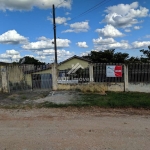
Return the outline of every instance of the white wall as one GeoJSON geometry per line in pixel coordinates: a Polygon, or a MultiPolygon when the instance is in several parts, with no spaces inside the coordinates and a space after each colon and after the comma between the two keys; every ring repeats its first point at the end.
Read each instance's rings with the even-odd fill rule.
{"type": "Polygon", "coordinates": [[[150,83],[130,83],[129,81],[128,86],[128,91],[135,92],[143,92],[150,93],[150,83]]]}

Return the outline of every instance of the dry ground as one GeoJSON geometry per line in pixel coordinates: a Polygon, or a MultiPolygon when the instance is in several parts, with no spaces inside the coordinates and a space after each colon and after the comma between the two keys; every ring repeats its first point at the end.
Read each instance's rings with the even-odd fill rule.
{"type": "Polygon", "coordinates": [[[146,150],[150,149],[150,112],[145,110],[140,110],[126,109],[122,110],[114,109],[87,108],[59,108],[47,109],[41,108],[43,109],[16,110],[12,110],[0,109],[0,150],[146,150]]]}

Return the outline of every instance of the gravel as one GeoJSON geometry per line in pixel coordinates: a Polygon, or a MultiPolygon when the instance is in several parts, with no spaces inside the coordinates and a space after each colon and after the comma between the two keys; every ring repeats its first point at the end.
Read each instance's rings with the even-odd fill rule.
{"type": "Polygon", "coordinates": [[[148,150],[150,146],[150,112],[145,110],[118,110],[94,108],[73,108],[55,109],[57,108],[49,109],[45,109],[40,109],[12,110],[0,109],[0,150],[148,150]]]}
{"type": "Polygon", "coordinates": [[[76,99],[79,95],[79,92],[71,91],[52,91],[47,97],[36,100],[33,101],[36,103],[51,102],[57,104],[65,104],[70,103],[75,100],[75,97],[76,99]]]}

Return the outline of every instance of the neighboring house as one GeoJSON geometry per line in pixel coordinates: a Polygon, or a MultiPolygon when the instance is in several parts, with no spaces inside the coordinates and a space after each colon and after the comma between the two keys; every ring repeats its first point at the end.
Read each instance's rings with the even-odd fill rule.
{"type": "MultiPolygon", "coordinates": [[[[12,87],[17,84],[19,87],[21,83],[22,84],[24,85],[24,81],[26,85],[32,88],[50,88],[52,85],[52,64],[46,64],[48,65],[40,66],[30,66],[19,65],[18,67],[14,65],[14,67],[10,68],[9,71],[9,80],[11,84],[12,87]]],[[[75,56],[72,57],[58,64],[58,75],[60,78],[61,74],[62,73],[66,73],[71,69],[73,65],[79,64],[78,67],[85,68],[87,68],[89,64],[91,61],[75,55],[75,56]]]]}
{"type": "MultiPolygon", "coordinates": [[[[48,67],[36,69],[35,71],[31,71],[27,73],[27,79],[32,87],[34,88],[34,84],[32,84],[37,82],[35,81],[41,81],[37,84],[40,86],[41,86],[47,82],[52,81],[52,75],[51,77],[52,71],[51,65],[53,64],[49,64],[49,66],[48,67]]],[[[84,68],[88,68],[89,63],[91,63],[91,61],[81,57],[74,55],[74,56],[67,59],[62,62],[61,61],[58,65],[58,76],[61,77],[61,73],[64,73],[64,71],[68,71],[67,72],[71,69],[73,65],[80,64],[81,67],[84,68]]],[[[35,86],[37,86],[36,84],[35,86]]],[[[49,84],[48,85],[49,87],[49,84]]]]}
{"type": "Polygon", "coordinates": [[[60,63],[59,62],[58,69],[58,70],[62,70],[71,69],[72,67],[72,65],[76,65],[78,62],[83,68],[87,68],[89,64],[91,61],[87,59],[74,55],[74,56],[68,59],[67,59],[64,61],[60,63]]]}

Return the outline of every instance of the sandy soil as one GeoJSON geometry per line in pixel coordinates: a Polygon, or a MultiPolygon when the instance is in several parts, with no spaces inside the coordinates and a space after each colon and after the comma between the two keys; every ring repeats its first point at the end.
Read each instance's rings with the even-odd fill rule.
{"type": "Polygon", "coordinates": [[[85,109],[85,108],[80,109],[74,108],[67,108],[63,109],[42,109],[20,110],[12,110],[0,109],[0,150],[148,150],[150,147],[150,112],[145,110],[118,110],[94,108],[85,109]]]}
{"type": "Polygon", "coordinates": [[[34,100],[33,99],[33,103],[37,103],[50,102],[58,104],[64,104],[71,103],[80,96],[82,96],[79,94],[81,94],[80,92],[72,91],[52,91],[44,98],[42,98],[34,100]]]}

